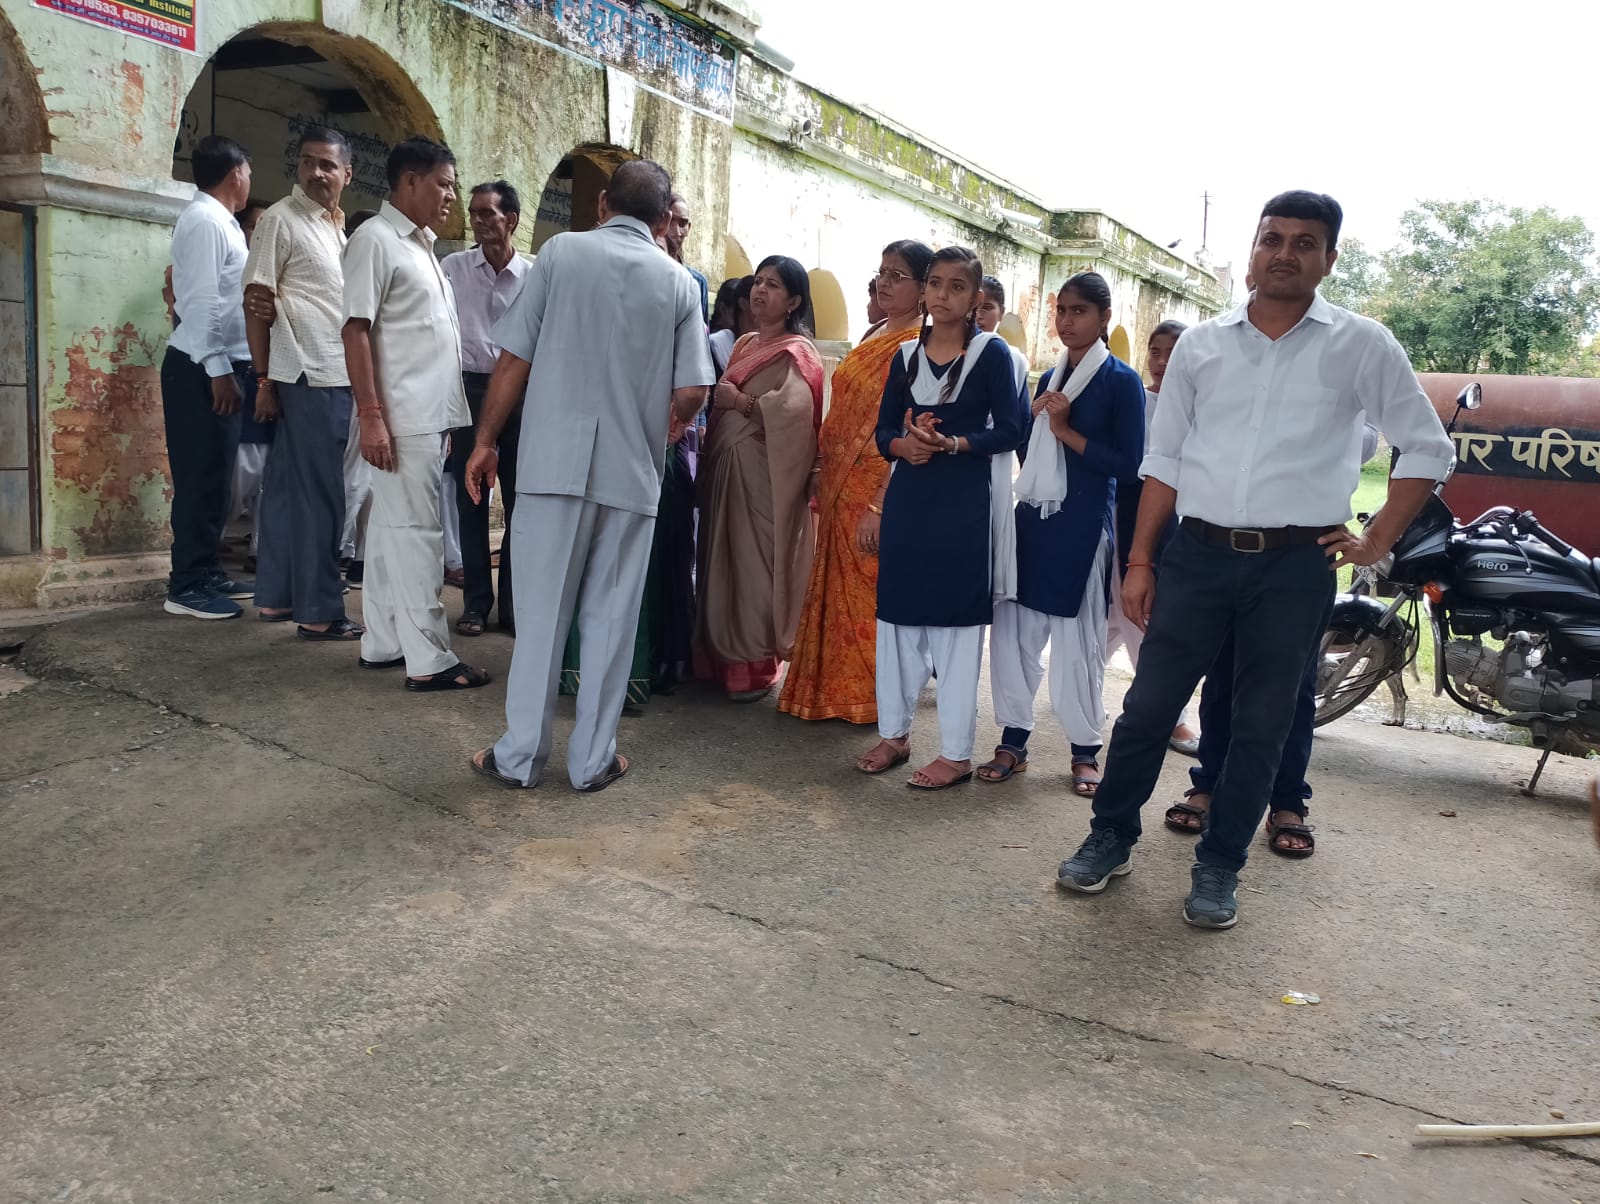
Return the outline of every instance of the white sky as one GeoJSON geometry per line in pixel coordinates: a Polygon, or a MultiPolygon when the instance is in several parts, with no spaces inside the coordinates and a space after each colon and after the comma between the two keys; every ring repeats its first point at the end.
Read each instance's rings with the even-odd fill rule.
{"type": "Polygon", "coordinates": [[[1592,0],[1455,0],[1323,0],[1125,0],[1098,5],[1048,0],[753,0],[764,19],[760,39],[796,61],[796,75],[842,98],[881,111],[1058,208],[1101,208],[1162,245],[1179,237],[1190,255],[1200,246],[1203,192],[1213,194],[1209,243],[1214,262],[1244,267],[1260,204],[1276,191],[1301,187],[1330,192],[1346,210],[1345,232],[1378,250],[1393,243],[1400,214],[1419,199],[1480,197],[1581,216],[1600,233],[1600,4],[1592,0]]]}

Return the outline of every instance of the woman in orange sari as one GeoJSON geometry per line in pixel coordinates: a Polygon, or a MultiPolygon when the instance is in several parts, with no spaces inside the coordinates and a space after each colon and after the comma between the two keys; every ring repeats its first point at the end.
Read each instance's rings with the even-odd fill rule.
{"type": "Polygon", "coordinates": [[[884,486],[890,467],[876,449],[875,431],[891,360],[903,342],[917,335],[923,320],[922,290],[934,252],[922,242],[903,240],[885,247],[877,278],[879,303],[886,315],[885,324],[846,356],[833,373],[831,406],[819,434],[820,469],[817,492],[818,539],[808,587],[794,643],[790,668],[778,704],[778,709],[809,721],[836,718],[859,724],[875,723],[877,541],[880,513],[873,513],[872,500],[884,486]]]}
{"type": "Polygon", "coordinates": [[[814,519],[809,505],[823,397],[823,364],[812,340],[809,279],[803,265],[791,258],[772,255],[754,273],[748,307],[758,329],[736,341],[716,391],[699,476],[700,505],[697,676],[715,678],[733,701],[750,702],[766,697],[790,653],[814,550],[814,519]]]}

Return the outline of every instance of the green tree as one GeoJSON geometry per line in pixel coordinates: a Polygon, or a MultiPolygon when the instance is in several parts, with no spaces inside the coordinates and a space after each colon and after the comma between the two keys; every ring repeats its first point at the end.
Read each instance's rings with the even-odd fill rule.
{"type": "Polygon", "coordinates": [[[1581,218],[1562,217],[1547,207],[1531,211],[1484,202],[1425,201],[1401,218],[1402,242],[1381,257],[1382,278],[1366,310],[1389,326],[1419,370],[1516,374],[1577,372],[1593,365],[1585,347],[1600,318],[1600,278],[1593,265],[1594,238],[1581,218]]]}
{"type": "Polygon", "coordinates": [[[1325,279],[1321,287],[1322,294],[1331,303],[1367,316],[1376,316],[1377,301],[1382,291],[1384,276],[1380,258],[1365,247],[1359,239],[1347,238],[1340,241],[1337,258],[1332,274],[1325,279]]]}

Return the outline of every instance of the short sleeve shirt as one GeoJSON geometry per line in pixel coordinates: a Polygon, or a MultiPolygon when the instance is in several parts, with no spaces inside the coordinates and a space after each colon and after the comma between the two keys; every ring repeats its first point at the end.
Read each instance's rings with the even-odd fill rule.
{"type": "Polygon", "coordinates": [[[297,184],[291,195],[270,206],[258,220],[243,278],[244,286],[259,285],[273,291],[278,315],[272,327],[268,374],[275,382],[296,383],[303,374],[311,387],[341,387],[349,384],[341,335],[343,280],[341,259],[345,244],[343,212],[328,210],[309,198],[297,184]]]}
{"type": "Polygon", "coordinates": [[[378,398],[385,408],[390,434],[400,436],[436,433],[472,425],[461,378],[460,338],[451,290],[433,253],[434,233],[416,225],[385,200],[376,218],[363,224],[350,239],[344,254],[343,318],[369,320],[378,398]]]}

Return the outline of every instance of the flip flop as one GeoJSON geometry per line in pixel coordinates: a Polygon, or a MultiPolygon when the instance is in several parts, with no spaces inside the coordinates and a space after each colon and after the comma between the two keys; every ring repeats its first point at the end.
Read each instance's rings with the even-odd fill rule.
{"type": "Polygon", "coordinates": [[[426,679],[406,678],[404,684],[405,690],[417,692],[429,692],[478,688],[488,684],[493,678],[486,671],[468,666],[458,661],[456,664],[426,679]],[[462,676],[467,680],[458,681],[462,676]]]}
{"type": "Polygon", "coordinates": [[[592,793],[602,791],[625,775],[630,767],[629,761],[620,754],[615,754],[610,767],[598,780],[578,788],[582,792],[592,793]]]}
{"type": "Polygon", "coordinates": [[[533,785],[521,781],[499,772],[495,760],[492,746],[484,749],[469,759],[469,763],[474,771],[482,776],[489,778],[510,789],[532,789],[533,785]]]}

